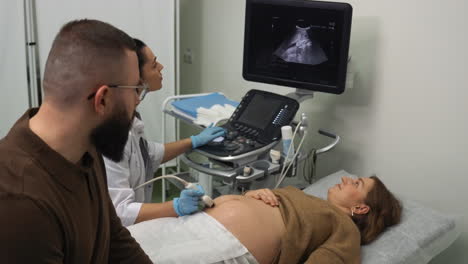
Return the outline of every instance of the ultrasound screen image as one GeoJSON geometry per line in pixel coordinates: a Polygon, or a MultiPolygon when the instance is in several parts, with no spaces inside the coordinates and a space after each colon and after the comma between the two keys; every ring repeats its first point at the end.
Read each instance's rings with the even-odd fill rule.
{"type": "Polygon", "coordinates": [[[279,6],[263,3],[254,3],[251,7],[248,42],[248,56],[247,66],[250,74],[309,83],[333,86],[337,85],[339,72],[341,37],[343,26],[343,16],[335,10],[316,9],[291,6],[279,6]]]}
{"type": "Polygon", "coordinates": [[[273,55],[285,61],[285,62],[296,63],[312,65],[317,65],[326,62],[328,59],[326,55],[319,42],[312,39],[309,34],[312,30],[310,26],[304,28],[297,25],[295,29],[289,37],[285,39],[272,55],[273,55]]]}

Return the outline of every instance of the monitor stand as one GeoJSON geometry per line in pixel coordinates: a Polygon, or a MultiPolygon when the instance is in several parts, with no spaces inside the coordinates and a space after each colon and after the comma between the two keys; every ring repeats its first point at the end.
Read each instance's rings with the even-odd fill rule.
{"type": "Polygon", "coordinates": [[[308,99],[312,99],[314,95],[314,91],[304,89],[300,89],[296,88],[295,91],[296,92],[289,93],[284,96],[286,96],[291,98],[294,99],[300,103],[308,99]]]}

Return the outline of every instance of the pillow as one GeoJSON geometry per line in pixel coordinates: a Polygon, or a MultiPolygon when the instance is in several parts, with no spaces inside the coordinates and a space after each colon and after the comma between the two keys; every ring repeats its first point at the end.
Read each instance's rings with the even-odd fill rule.
{"type": "MultiPolygon", "coordinates": [[[[414,201],[407,199],[400,199],[403,205],[402,218],[401,223],[388,229],[373,242],[362,247],[361,255],[363,264],[385,263],[427,263],[433,258],[448,247],[458,236],[460,232],[457,227],[455,217],[447,215],[424,206],[414,201]]],[[[321,198],[326,200],[328,188],[340,182],[342,176],[357,177],[343,170],[322,178],[316,182],[304,189],[304,192],[321,198]]]]}

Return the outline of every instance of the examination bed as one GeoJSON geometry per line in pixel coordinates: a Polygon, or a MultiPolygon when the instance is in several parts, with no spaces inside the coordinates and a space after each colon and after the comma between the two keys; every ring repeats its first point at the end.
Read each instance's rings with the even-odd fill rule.
{"type": "MultiPolygon", "coordinates": [[[[390,228],[385,232],[376,240],[370,244],[362,247],[362,264],[372,264],[376,263],[383,264],[399,263],[412,264],[428,263],[433,258],[454,242],[460,233],[455,217],[434,210],[409,199],[400,198],[403,206],[402,222],[398,225],[390,228]]],[[[305,189],[306,193],[325,199],[327,195],[327,189],[335,184],[340,182],[342,176],[356,177],[342,170],[319,180],[305,189]]]]}
{"type": "MultiPolygon", "coordinates": [[[[403,204],[402,223],[389,229],[375,241],[368,245],[362,247],[362,264],[409,263],[413,264],[426,263],[448,247],[458,236],[459,232],[455,217],[438,212],[411,200],[400,198],[403,204]]],[[[227,262],[219,261],[221,253],[209,249],[221,242],[217,241],[203,241],[189,248],[166,247],[166,243],[157,233],[170,233],[167,226],[162,229],[159,225],[164,226],[168,220],[163,218],[145,222],[128,227],[132,234],[155,263],[212,263],[206,261],[208,254],[214,254],[213,259],[217,259],[216,263],[250,263],[248,262],[227,262]],[[178,259],[176,252],[180,250],[191,250],[193,254],[190,259],[178,259]],[[165,252],[173,257],[166,257],[166,261],[161,262],[158,256],[165,252]],[[198,256],[203,256],[205,260],[200,262],[198,256]]],[[[342,170],[321,179],[304,189],[306,193],[326,199],[327,189],[340,181],[343,176],[356,177],[342,170]]],[[[226,254],[231,253],[226,250],[226,254]]]]}

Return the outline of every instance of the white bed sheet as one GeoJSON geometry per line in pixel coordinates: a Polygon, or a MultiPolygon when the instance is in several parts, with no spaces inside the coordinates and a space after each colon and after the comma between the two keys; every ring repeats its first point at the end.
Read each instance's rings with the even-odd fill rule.
{"type": "Polygon", "coordinates": [[[224,264],[259,264],[256,260],[240,242],[237,238],[232,235],[226,228],[205,212],[194,214],[176,218],[172,217],[155,219],[139,223],[128,227],[132,235],[140,244],[142,248],[154,263],[173,264],[205,264],[209,263],[224,264]]]}

